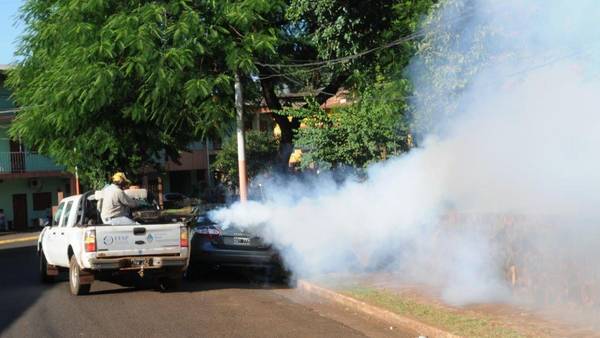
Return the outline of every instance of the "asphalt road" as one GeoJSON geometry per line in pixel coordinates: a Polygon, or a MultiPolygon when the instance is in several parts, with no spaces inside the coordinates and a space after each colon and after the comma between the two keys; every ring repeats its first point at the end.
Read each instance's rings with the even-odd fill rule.
{"type": "Polygon", "coordinates": [[[0,245],[0,336],[9,337],[225,337],[417,337],[416,333],[392,327],[387,323],[363,316],[344,308],[280,285],[271,285],[255,273],[218,273],[211,277],[200,281],[185,282],[178,292],[161,293],[150,287],[139,289],[109,282],[94,282],[90,295],[77,297],[70,295],[65,275],[57,284],[43,285],[38,280],[37,268],[38,260],[34,244],[29,242],[0,245]]]}

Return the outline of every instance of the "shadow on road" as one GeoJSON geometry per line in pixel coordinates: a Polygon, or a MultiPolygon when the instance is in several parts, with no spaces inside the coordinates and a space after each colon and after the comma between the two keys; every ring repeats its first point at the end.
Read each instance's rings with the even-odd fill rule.
{"type": "Polygon", "coordinates": [[[36,247],[32,246],[14,248],[0,249],[0,267],[4,270],[0,274],[0,335],[6,329],[26,311],[31,306],[35,303],[45,290],[51,287],[40,283],[37,269],[38,263],[36,247]]]}
{"type": "MultiPolygon", "coordinates": [[[[65,284],[68,279],[66,273],[62,273],[54,284],[44,285],[39,281],[38,268],[38,258],[35,245],[23,247],[0,249],[0,267],[4,270],[0,274],[0,334],[15,321],[47,291],[57,285],[65,284]]],[[[185,279],[179,289],[169,292],[190,293],[226,289],[261,289],[265,290],[290,288],[285,284],[275,282],[268,272],[263,269],[225,269],[212,271],[201,275],[192,280],[185,279]]],[[[100,284],[97,288],[93,286],[89,296],[109,295],[154,290],[158,291],[157,282],[149,277],[142,280],[134,277],[112,278],[108,282],[112,283],[113,287],[108,284],[100,284]]],[[[64,288],[65,297],[69,297],[68,288],[64,288]]]]}
{"type": "Polygon", "coordinates": [[[257,269],[226,269],[211,272],[195,278],[194,280],[187,280],[182,286],[181,291],[186,291],[190,292],[237,288],[235,289],[285,289],[290,287],[284,283],[276,282],[265,270],[257,269]]]}
{"type": "MultiPolygon", "coordinates": [[[[229,289],[285,289],[290,287],[285,284],[276,282],[263,270],[233,269],[213,271],[197,277],[192,280],[188,279],[184,279],[180,288],[167,293],[187,292],[190,293],[214,290],[229,289]]],[[[133,292],[153,290],[159,292],[158,282],[155,279],[149,278],[140,279],[134,275],[127,277],[120,277],[112,278],[106,281],[120,286],[121,288],[104,289],[94,291],[93,285],[89,296],[108,295],[133,292]]]]}

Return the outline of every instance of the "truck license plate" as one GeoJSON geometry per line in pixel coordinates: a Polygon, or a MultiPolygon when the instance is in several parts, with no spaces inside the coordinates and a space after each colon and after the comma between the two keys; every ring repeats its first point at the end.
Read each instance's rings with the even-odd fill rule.
{"type": "Polygon", "coordinates": [[[233,237],[233,243],[234,245],[238,245],[249,246],[250,244],[250,238],[242,237],[233,237]]]}
{"type": "Polygon", "coordinates": [[[145,260],[143,259],[132,259],[131,261],[132,265],[134,265],[139,266],[144,265],[145,260]]]}
{"type": "Polygon", "coordinates": [[[131,259],[132,266],[151,266],[152,264],[152,259],[138,258],[131,259]]]}

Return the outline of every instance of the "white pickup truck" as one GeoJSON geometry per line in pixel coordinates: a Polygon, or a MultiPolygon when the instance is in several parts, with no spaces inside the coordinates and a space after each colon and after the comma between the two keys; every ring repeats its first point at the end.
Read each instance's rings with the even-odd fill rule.
{"type": "Polygon", "coordinates": [[[152,224],[112,225],[102,224],[93,192],[74,196],[63,199],[59,205],[51,226],[45,227],[41,233],[38,240],[39,267],[41,280],[47,283],[53,281],[60,271],[68,269],[71,294],[78,295],[89,293],[92,282],[96,279],[109,279],[118,274],[137,273],[142,277],[149,276],[156,278],[161,289],[173,289],[178,287],[188,263],[189,251],[188,229],[184,222],[172,219],[165,222],[150,218],[152,224]]]}

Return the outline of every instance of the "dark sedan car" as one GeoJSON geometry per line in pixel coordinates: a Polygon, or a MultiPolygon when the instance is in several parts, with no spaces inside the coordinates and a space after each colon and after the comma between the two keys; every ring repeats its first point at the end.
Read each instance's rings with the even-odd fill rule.
{"type": "Polygon", "coordinates": [[[220,268],[232,268],[261,269],[267,272],[269,276],[279,282],[292,283],[289,272],[285,269],[279,254],[270,244],[266,242],[258,235],[260,228],[243,228],[235,226],[222,226],[211,221],[205,214],[197,217],[197,225],[192,229],[190,250],[190,264],[187,275],[195,277],[220,268]]]}

